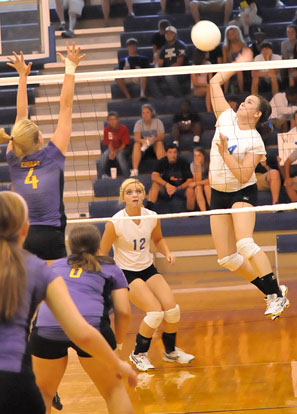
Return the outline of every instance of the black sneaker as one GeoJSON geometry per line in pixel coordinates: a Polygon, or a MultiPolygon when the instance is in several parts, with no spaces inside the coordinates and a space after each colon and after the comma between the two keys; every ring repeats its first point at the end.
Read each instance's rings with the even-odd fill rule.
{"type": "Polygon", "coordinates": [[[63,406],[61,402],[60,398],[58,394],[58,392],[57,392],[54,397],[52,401],[52,406],[56,409],[60,411],[63,409],[63,406]]]}
{"type": "Polygon", "coordinates": [[[62,32],[62,37],[67,38],[74,38],[75,36],[74,32],[71,30],[69,29],[64,32],[62,32]]]}

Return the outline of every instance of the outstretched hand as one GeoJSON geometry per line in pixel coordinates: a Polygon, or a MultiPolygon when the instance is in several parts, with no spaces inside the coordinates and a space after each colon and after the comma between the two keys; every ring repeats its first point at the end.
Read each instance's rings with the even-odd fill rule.
{"type": "Polygon", "coordinates": [[[20,51],[20,55],[18,56],[16,52],[14,50],[12,53],[14,56],[14,58],[7,56],[7,58],[10,62],[9,64],[7,61],[7,65],[12,67],[16,69],[20,76],[22,75],[24,76],[28,76],[30,73],[32,62],[29,62],[28,65],[25,63],[24,56],[22,51],[20,51]]]}
{"type": "MultiPolygon", "coordinates": [[[[66,42],[67,52],[67,58],[72,61],[75,65],[78,65],[79,64],[81,60],[85,58],[86,54],[82,54],[80,57],[80,51],[81,51],[80,47],[78,47],[76,48],[75,42],[73,42],[71,48],[68,42],[66,42]]],[[[66,59],[61,53],[57,52],[57,54],[63,63],[65,64],[66,60],[66,59]]]]}

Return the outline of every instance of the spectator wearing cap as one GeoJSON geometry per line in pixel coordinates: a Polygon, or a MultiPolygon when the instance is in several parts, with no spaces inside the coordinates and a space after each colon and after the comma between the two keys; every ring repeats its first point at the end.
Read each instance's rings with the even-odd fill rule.
{"type": "MultiPolygon", "coordinates": [[[[104,27],[109,27],[110,25],[109,21],[110,9],[110,4],[111,0],[102,0],[102,11],[104,19],[104,27]]],[[[133,7],[133,0],[125,0],[126,5],[128,9],[128,15],[130,16],[134,16],[133,7]]]]}
{"type": "Polygon", "coordinates": [[[228,22],[229,22],[233,7],[233,0],[215,0],[201,1],[193,0],[190,4],[190,8],[193,18],[196,23],[200,21],[200,14],[203,13],[224,12],[224,26],[227,26],[228,22]]]}
{"type": "MultiPolygon", "coordinates": [[[[251,92],[253,95],[258,94],[259,88],[260,86],[261,92],[266,92],[271,85],[272,94],[275,95],[279,90],[279,85],[280,75],[279,70],[275,69],[266,69],[262,70],[252,70],[252,81],[251,92]]],[[[254,57],[254,62],[265,61],[269,61],[280,60],[283,58],[279,55],[273,53],[272,47],[272,43],[268,41],[262,41],[260,49],[261,53],[254,57]]]]}
{"type": "Polygon", "coordinates": [[[261,44],[266,38],[266,34],[262,31],[260,27],[258,27],[254,32],[252,37],[253,37],[254,40],[248,45],[249,47],[252,51],[254,56],[256,56],[261,53],[261,44]]]}
{"type": "Polygon", "coordinates": [[[165,33],[165,29],[170,25],[170,21],[163,19],[165,20],[160,20],[158,24],[158,30],[153,36],[151,41],[153,48],[154,58],[153,63],[155,67],[158,67],[159,55],[161,49],[164,45],[166,42],[165,33]]]}
{"type": "MultiPolygon", "coordinates": [[[[160,52],[160,56],[158,64],[159,67],[171,67],[188,65],[187,50],[185,43],[177,39],[177,29],[173,26],[168,26],[165,30],[165,34],[166,42],[160,52]]],[[[177,97],[181,97],[189,93],[190,79],[188,75],[168,75],[157,78],[151,78],[151,89],[153,97],[163,97],[162,86],[167,86],[172,94],[177,97]],[[184,84],[188,81],[188,85],[184,84]]]]}
{"type": "MultiPolygon", "coordinates": [[[[126,41],[126,45],[128,50],[128,56],[125,57],[119,60],[119,68],[120,70],[149,68],[150,66],[148,58],[145,56],[137,54],[137,48],[138,42],[136,38],[130,38],[126,41]]],[[[141,77],[143,78],[117,79],[116,81],[119,87],[127,99],[131,99],[131,95],[128,88],[129,84],[140,83],[140,99],[146,99],[146,77],[141,77]]]]}

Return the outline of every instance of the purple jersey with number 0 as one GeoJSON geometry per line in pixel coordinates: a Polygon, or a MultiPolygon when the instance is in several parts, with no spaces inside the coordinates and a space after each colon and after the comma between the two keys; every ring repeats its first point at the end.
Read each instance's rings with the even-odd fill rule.
{"type": "MultiPolygon", "coordinates": [[[[62,276],[66,283],[70,294],[79,311],[92,326],[99,327],[101,319],[108,311],[112,291],[117,289],[128,288],[126,279],[122,271],[117,265],[109,264],[101,264],[101,272],[93,273],[87,272],[80,268],[75,268],[67,264],[67,258],[63,258],[55,261],[51,266],[55,273],[62,276]]],[[[69,340],[45,303],[43,303],[39,309],[36,325],[38,328],[38,334],[49,339],[58,340],[69,340]]]]}
{"type": "Polygon", "coordinates": [[[65,225],[65,217],[63,200],[64,174],[65,157],[57,147],[50,141],[48,145],[33,154],[26,156],[21,159],[17,158],[11,150],[7,155],[7,160],[9,167],[11,179],[14,189],[18,193],[26,200],[29,210],[30,225],[44,225],[60,227],[65,225]]]}
{"type": "Polygon", "coordinates": [[[24,303],[16,315],[10,322],[4,323],[0,323],[0,371],[18,372],[26,372],[31,371],[31,358],[27,348],[27,341],[31,319],[39,303],[45,298],[47,287],[57,276],[48,266],[44,261],[29,253],[24,252],[24,256],[26,272],[26,290],[24,303]]]}

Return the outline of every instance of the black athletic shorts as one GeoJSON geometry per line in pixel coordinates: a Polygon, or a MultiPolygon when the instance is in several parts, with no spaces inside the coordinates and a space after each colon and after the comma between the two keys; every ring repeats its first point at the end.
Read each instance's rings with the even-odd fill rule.
{"type": "Polygon", "coordinates": [[[37,387],[33,373],[31,374],[17,373],[4,371],[0,371],[0,414],[45,414],[46,411],[44,402],[38,387],[37,387]]]}
{"type": "Polygon", "coordinates": [[[155,266],[152,264],[151,266],[143,270],[139,271],[134,271],[126,270],[122,269],[123,273],[124,273],[128,283],[129,284],[134,280],[139,278],[144,281],[146,281],[151,277],[154,275],[159,273],[155,266]]]}
{"type": "Polygon", "coordinates": [[[55,260],[61,258],[68,256],[67,255],[65,244],[65,229],[60,228],[51,226],[35,225],[31,225],[29,229],[28,235],[25,241],[24,245],[24,249],[28,250],[31,253],[36,255],[40,258],[46,260],[55,260]]]}
{"type": "MultiPolygon", "coordinates": [[[[45,359],[58,359],[67,356],[68,352],[68,348],[72,348],[76,351],[78,356],[88,358],[92,356],[82,350],[71,341],[60,341],[48,339],[44,337],[38,335],[38,327],[34,327],[30,335],[29,344],[29,350],[31,354],[37,357],[45,359]]],[[[115,336],[110,326],[105,326],[97,330],[103,335],[103,336],[109,344],[113,350],[116,349],[116,341],[115,336]]]]}
{"type": "Polygon", "coordinates": [[[250,204],[255,207],[257,203],[257,196],[258,192],[256,183],[252,185],[244,188],[238,191],[234,192],[224,192],[218,191],[212,188],[211,189],[211,209],[223,209],[232,208],[233,204],[237,202],[242,202],[250,204]]]}

